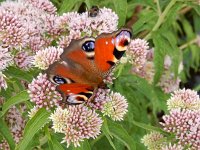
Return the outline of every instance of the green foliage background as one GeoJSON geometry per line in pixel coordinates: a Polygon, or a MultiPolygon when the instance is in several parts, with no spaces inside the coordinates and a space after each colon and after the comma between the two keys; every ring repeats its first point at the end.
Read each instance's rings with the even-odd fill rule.
{"type": "MultiPolygon", "coordinates": [[[[155,55],[154,62],[156,71],[153,84],[151,85],[145,80],[129,73],[130,65],[118,67],[117,73],[120,73],[114,84],[111,88],[115,91],[118,91],[128,99],[129,109],[124,121],[120,122],[114,122],[105,117],[102,129],[102,134],[96,139],[82,142],[81,147],[79,148],[70,147],[69,149],[87,150],[103,150],[108,149],[121,150],[125,149],[134,150],[141,150],[146,149],[140,141],[141,137],[150,131],[156,130],[165,134],[159,127],[159,119],[156,114],[162,111],[167,112],[166,107],[166,101],[169,97],[169,94],[165,94],[160,88],[155,86],[162,75],[165,55],[170,55],[173,61],[172,69],[176,76],[178,73],[178,67],[181,61],[183,61],[184,69],[181,74],[182,86],[189,81],[191,76],[190,72],[191,68],[195,72],[199,72],[200,56],[200,49],[195,43],[198,32],[200,35],[200,6],[195,1],[183,0],[52,0],[52,1],[58,9],[60,14],[71,11],[77,11],[84,1],[89,9],[94,5],[101,7],[108,7],[115,11],[119,17],[119,27],[125,26],[134,14],[136,7],[141,7],[141,11],[136,14],[138,19],[131,26],[133,32],[134,38],[143,38],[149,41],[150,45],[155,48],[155,55]]],[[[32,108],[32,104],[28,101],[29,97],[26,90],[20,85],[20,80],[25,80],[30,83],[34,76],[38,74],[37,70],[26,72],[14,67],[10,67],[3,73],[10,78],[9,83],[9,87],[7,91],[2,90],[0,94],[7,99],[0,112],[0,128],[1,138],[5,137],[9,144],[11,149],[25,150],[34,148],[37,149],[41,149],[60,150],[67,149],[65,144],[60,144],[63,135],[53,133],[51,128],[48,128],[50,120],[48,118],[50,114],[45,109],[41,109],[37,113],[26,125],[22,141],[16,146],[7,126],[3,120],[3,118],[7,110],[14,105],[24,102],[29,108],[32,108]],[[17,94],[13,97],[10,97],[14,91],[17,94]]],[[[195,84],[194,89],[199,90],[200,86],[199,84],[195,84]]]]}

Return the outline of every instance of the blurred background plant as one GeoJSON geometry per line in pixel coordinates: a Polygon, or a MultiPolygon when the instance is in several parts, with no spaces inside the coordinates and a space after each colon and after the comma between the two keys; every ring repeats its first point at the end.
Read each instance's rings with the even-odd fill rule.
{"type": "Polygon", "coordinates": [[[50,0],[20,0],[16,1],[2,1],[0,8],[0,115],[0,149],[50,149],[55,150],[71,149],[98,150],[109,149],[120,150],[127,149],[131,150],[138,149],[163,150],[200,149],[200,101],[199,97],[200,87],[200,2],[196,0],[50,0]],[[133,38],[126,53],[117,66],[113,77],[108,77],[109,88],[113,91],[99,89],[94,104],[89,104],[91,109],[81,105],[77,107],[71,106],[67,109],[56,108],[62,98],[53,85],[42,72],[51,64],[58,59],[64,48],[68,46],[71,40],[89,36],[95,37],[104,32],[112,32],[123,26],[132,28],[133,38]],[[98,6],[100,10],[97,16],[89,17],[88,10],[93,6],[98,6]],[[93,119],[85,121],[85,117],[93,119]]]}

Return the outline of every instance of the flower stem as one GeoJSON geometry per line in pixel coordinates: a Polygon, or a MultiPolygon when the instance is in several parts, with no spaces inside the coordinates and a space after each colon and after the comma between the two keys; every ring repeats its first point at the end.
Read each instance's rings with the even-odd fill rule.
{"type": "Polygon", "coordinates": [[[154,33],[160,26],[164,21],[165,18],[171,7],[175,4],[177,0],[171,0],[170,2],[165,9],[161,14],[158,19],[157,22],[153,28],[152,31],[148,32],[150,33],[146,35],[145,39],[148,40],[151,36],[153,31],[154,33]]]}
{"type": "Polygon", "coordinates": [[[190,45],[195,43],[196,42],[198,37],[195,37],[195,38],[187,42],[179,47],[180,50],[182,50],[186,48],[190,45]]]}
{"type": "Polygon", "coordinates": [[[157,10],[160,17],[162,13],[161,10],[159,2],[159,0],[155,0],[155,1],[157,5],[157,10]]]}

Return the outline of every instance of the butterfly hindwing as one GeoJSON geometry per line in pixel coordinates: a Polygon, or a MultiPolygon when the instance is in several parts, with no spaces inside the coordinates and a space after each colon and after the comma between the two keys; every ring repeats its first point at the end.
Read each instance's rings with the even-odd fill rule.
{"type": "Polygon", "coordinates": [[[57,86],[57,90],[62,92],[62,96],[65,98],[64,102],[67,102],[69,104],[78,104],[82,103],[86,101],[92,96],[93,92],[93,87],[89,86],[91,85],[83,84],[76,83],[73,83],[69,84],[61,84],[57,86]]]}

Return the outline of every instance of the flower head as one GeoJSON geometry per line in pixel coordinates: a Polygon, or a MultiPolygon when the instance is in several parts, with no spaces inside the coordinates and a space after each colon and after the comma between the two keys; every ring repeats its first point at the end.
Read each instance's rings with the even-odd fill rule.
{"type": "Polygon", "coordinates": [[[24,0],[24,1],[29,3],[35,7],[39,9],[43,10],[48,13],[51,14],[56,14],[56,10],[58,10],[56,8],[51,1],[47,0],[24,0]]]}
{"type": "Polygon", "coordinates": [[[180,145],[176,144],[172,144],[170,143],[165,146],[160,149],[162,150],[184,150],[184,148],[180,145]]]}
{"type": "Polygon", "coordinates": [[[8,143],[5,139],[1,141],[0,142],[0,149],[3,150],[10,150],[10,148],[8,143]]]}
{"type": "Polygon", "coordinates": [[[195,111],[184,109],[174,109],[172,110],[171,110],[169,115],[167,115],[163,116],[164,123],[161,123],[161,125],[163,125],[165,131],[176,134],[175,135],[177,140],[179,140],[179,144],[180,144],[183,146],[187,145],[191,147],[193,149],[200,149],[200,111],[195,111]]]}
{"type": "Polygon", "coordinates": [[[28,113],[28,117],[31,118],[37,113],[38,109],[38,107],[34,106],[28,113]]]}
{"type": "Polygon", "coordinates": [[[124,96],[123,96],[119,93],[117,93],[111,92],[109,96],[110,100],[105,102],[105,104],[103,106],[102,112],[103,114],[108,116],[112,118],[114,121],[118,121],[123,120],[124,115],[127,113],[128,104],[127,101],[124,96]]]}
{"type": "Polygon", "coordinates": [[[17,108],[18,107],[13,106],[13,107],[9,109],[6,115],[5,119],[8,124],[13,137],[16,143],[18,143],[22,137],[22,133],[24,129],[25,125],[25,123],[26,123],[24,118],[22,116],[20,112],[17,108]]]}
{"type": "Polygon", "coordinates": [[[73,143],[75,147],[80,146],[80,142],[84,140],[84,139],[95,138],[100,134],[100,130],[102,123],[102,121],[100,117],[98,117],[98,114],[93,111],[82,105],[78,105],[74,106],[69,106],[67,109],[66,107],[63,111],[61,108],[57,108],[55,112],[51,115],[50,119],[51,118],[53,122],[53,129],[54,127],[55,131],[60,132],[65,134],[63,141],[64,143],[66,140],[68,146],[72,143],[73,143]]]}
{"type": "Polygon", "coordinates": [[[94,109],[102,111],[105,103],[110,100],[109,96],[108,96],[110,92],[110,90],[108,89],[103,89],[99,88],[96,93],[93,101],[88,103],[89,106],[94,109]]]}
{"type": "Polygon", "coordinates": [[[150,133],[145,135],[141,140],[142,143],[146,146],[148,150],[160,150],[162,146],[163,147],[165,145],[166,139],[163,135],[158,132],[152,132],[150,133]]]}
{"type": "Polygon", "coordinates": [[[63,48],[68,47],[71,42],[73,39],[77,39],[81,38],[81,32],[79,30],[73,31],[75,30],[72,30],[70,31],[68,36],[65,35],[60,37],[59,39],[59,43],[58,43],[61,48],[63,48]]]}
{"type": "Polygon", "coordinates": [[[113,80],[117,79],[114,77],[114,74],[111,70],[111,72],[107,74],[108,75],[104,78],[103,82],[104,80],[104,83],[109,84],[113,84],[113,80]]]}
{"type": "Polygon", "coordinates": [[[87,35],[89,36],[94,35],[92,36],[96,36],[102,33],[110,33],[116,30],[117,30],[118,21],[118,17],[111,9],[105,8],[101,8],[99,12],[98,17],[93,18],[88,16],[88,12],[80,14],[74,12],[68,13],[63,14],[57,22],[57,27],[61,29],[62,32],[63,30],[64,29],[70,31],[77,31],[81,32],[83,36],[87,35]]]}
{"type": "Polygon", "coordinates": [[[37,52],[34,58],[34,65],[39,68],[44,70],[48,68],[50,64],[54,63],[55,61],[60,59],[60,55],[63,53],[63,49],[61,48],[51,47],[47,47],[49,48],[46,48],[37,52]]]}
{"type": "Polygon", "coordinates": [[[160,80],[157,85],[161,87],[162,90],[166,93],[170,93],[178,89],[179,87],[180,81],[182,81],[178,78],[179,77],[175,78],[173,73],[172,73],[168,70],[166,71],[164,71],[160,79],[160,80]]]}
{"type": "Polygon", "coordinates": [[[188,89],[180,89],[176,91],[171,95],[171,98],[167,101],[168,109],[171,110],[178,108],[193,110],[200,110],[200,100],[199,96],[196,91],[195,91],[188,89]]]}
{"type": "Polygon", "coordinates": [[[103,7],[105,8],[101,8],[99,12],[97,17],[88,17],[88,13],[83,14],[83,15],[87,15],[89,23],[90,23],[89,25],[91,33],[95,32],[99,33],[96,35],[103,33],[110,33],[117,30],[118,21],[118,17],[116,13],[112,11],[112,9],[107,8],[103,7]]]}
{"type": "Polygon", "coordinates": [[[21,47],[26,45],[28,41],[28,37],[26,28],[25,28],[20,20],[15,14],[4,11],[0,11],[0,40],[6,45],[12,47],[21,47]]]}
{"type": "Polygon", "coordinates": [[[132,64],[133,62],[134,68],[140,69],[144,64],[145,64],[146,60],[147,51],[149,48],[147,41],[146,41],[142,39],[135,39],[133,40],[132,40],[127,51],[127,56],[130,60],[132,64]]]}
{"type": "Polygon", "coordinates": [[[1,45],[0,48],[0,71],[1,71],[5,69],[11,64],[12,64],[12,60],[13,58],[10,53],[8,49],[9,48],[3,48],[1,45]]]}
{"type": "Polygon", "coordinates": [[[63,109],[60,107],[59,107],[53,112],[55,113],[51,114],[50,119],[51,119],[53,123],[53,127],[51,128],[53,128],[55,132],[59,132],[63,133],[66,127],[66,122],[69,116],[69,112],[68,109],[63,109]]]}
{"type": "Polygon", "coordinates": [[[32,82],[32,83],[28,85],[28,89],[29,95],[31,99],[31,101],[35,103],[37,105],[35,106],[39,108],[46,107],[44,108],[48,109],[57,105],[58,105],[59,101],[63,100],[62,99],[61,95],[54,89],[56,89],[55,85],[50,82],[47,78],[47,76],[46,74],[42,74],[40,73],[35,80],[34,78],[32,82]]]}
{"type": "Polygon", "coordinates": [[[20,51],[22,52],[17,53],[14,58],[14,61],[16,65],[20,68],[24,69],[28,69],[32,67],[33,65],[33,60],[34,60],[33,56],[31,56],[27,53],[29,52],[24,51],[20,51]]]}

